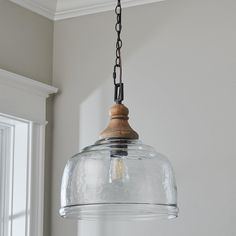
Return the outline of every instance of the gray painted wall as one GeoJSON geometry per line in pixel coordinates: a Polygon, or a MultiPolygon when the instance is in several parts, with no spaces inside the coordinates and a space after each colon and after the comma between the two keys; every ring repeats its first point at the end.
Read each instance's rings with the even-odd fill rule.
{"type": "MultiPolygon", "coordinates": [[[[234,170],[236,163],[235,155],[236,113],[235,109],[236,63],[236,14],[235,16],[236,4],[234,0],[219,1],[213,0],[166,0],[165,2],[126,9],[124,11],[123,37],[124,41],[124,80],[126,84],[126,103],[130,109],[131,124],[140,134],[141,139],[169,157],[175,169],[179,193],[180,216],[177,220],[139,223],[83,222],[78,225],[78,236],[120,235],[125,236],[157,235],[196,236],[236,236],[235,217],[236,206],[235,201],[236,197],[235,184],[236,174],[234,170]]],[[[61,94],[55,99],[54,116],[52,186],[52,236],[76,235],[76,222],[60,219],[58,215],[60,184],[63,169],[68,158],[79,150],[79,147],[93,143],[97,138],[99,130],[103,129],[107,120],[107,111],[112,102],[112,69],[114,58],[115,35],[114,30],[114,16],[111,12],[70,19],[56,22],[54,30],[54,57],[53,84],[61,89],[61,94]]]]}
{"type": "MultiPolygon", "coordinates": [[[[16,5],[6,0],[0,0],[0,68],[6,70],[16,73],[47,84],[51,84],[52,80],[53,32],[53,22],[45,18],[16,5]]],[[[46,154],[45,175],[46,173],[45,182],[45,199],[44,236],[50,236],[50,202],[51,198],[50,195],[51,185],[50,181],[51,169],[51,154],[52,104],[52,100],[50,99],[47,104],[47,119],[49,122],[46,131],[46,154]]]]}
{"type": "Polygon", "coordinates": [[[18,6],[17,5],[6,0],[0,0],[0,64],[0,68],[37,80],[51,85],[52,73],[52,61],[53,39],[53,22],[45,18],[23,8],[18,6]]]}

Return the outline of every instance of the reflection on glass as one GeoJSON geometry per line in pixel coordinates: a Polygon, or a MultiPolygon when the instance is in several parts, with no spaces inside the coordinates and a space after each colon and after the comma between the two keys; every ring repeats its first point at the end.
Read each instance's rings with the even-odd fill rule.
{"type": "Polygon", "coordinates": [[[111,183],[115,181],[125,182],[125,181],[129,179],[128,170],[127,165],[126,167],[125,161],[123,157],[112,157],[110,163],[109,178],[109,182],[111,183]]]}

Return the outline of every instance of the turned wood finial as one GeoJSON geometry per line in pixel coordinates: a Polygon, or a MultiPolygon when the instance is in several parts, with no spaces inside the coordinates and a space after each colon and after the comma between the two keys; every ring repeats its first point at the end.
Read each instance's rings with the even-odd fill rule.
{"type": "Polygon", "coordinates": [[[130,126],[128,122],[129,116],[128,118],[129,111],[127,107],[126,107],[122,104],[116,104],[112,106],[109,112],[110,116],[110,122],[107,128],[100,134],[100,138],[102,139],[107,138],[121,138],[134,139],[138,139],[139,136],[138,135],[130,126]]]}

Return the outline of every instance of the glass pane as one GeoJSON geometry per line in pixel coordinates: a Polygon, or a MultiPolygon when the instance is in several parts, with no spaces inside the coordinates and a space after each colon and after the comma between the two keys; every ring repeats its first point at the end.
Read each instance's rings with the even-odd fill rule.
{"type": "Polygon", "coordinates": [[[14,160],[14,164],[13,185],[13,212],[12,210],[13,215],[19,214],[21,212],[25,211],[26,207],[27,191],[27,175],[28,143],[27,145],[28,139],[28,124],[24,123],[19,123],[15,129],[14,160]]]}
{"type": "Polygon", "coordinates": [[[30,190],[30,166],[29,157],[30,153],[29,144],[29,136],[30,124],[29,122],[3,116],[0,116],[0,159],[0,179],[1,183],[0,188],[0,195],[1,225],[0,236],[26,236],[28,231],[28,217],[30,210],[30,202],[28,197],[30,190]]]}
{"type": "Polygon", "coordinates": [[[26,231],[25,224],[25,213],[23,213],[23,214],[20,218],[19,216],[20,214],[15,216],[15,219],[14,217],[13,215],[12,224],[12,236],[25,236],[25,229],[26,231]]]}

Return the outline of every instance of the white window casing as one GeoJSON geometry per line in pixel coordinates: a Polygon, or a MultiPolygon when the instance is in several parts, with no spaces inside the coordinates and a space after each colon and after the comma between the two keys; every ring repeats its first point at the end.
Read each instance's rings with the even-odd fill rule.
{"type": "MultiPolygon", "coordinates": [[[[0,191],[2,195],[8,191],[11,192],[8,188],[12,180],[10,176],[9,171],[14,171],[8,166],[14,166],[12,163],[16,157],[14,157],[14,132],[21,123],[26,125],[27,131],[26,135],[27,140],[27,152],[26,199],[26,209],[29,209],[29,215],[27,212],[27,218],[25,221],[25,236],[43,236],[44,182],[45,138],[45,128],[47,123],[46,118],[46,99],[51,94],[57,93],[58,89],[54,87],[33,80],[4,70],[0,69],[0,158],[0,183],[4,191],[0,191]],[[8,170],[8,175],[4,172],[8,170]]],[[[14,197],[10,196],[4,199],[4,196],[0,196],[0,214],[1,220],[0,225],[0,236],[5,235],[14,236],[9,230],[1,226],[6,225],[7,215],[9,211],[8,207],[13,205],[9,202],[5,201],[13,201],[14,197]]]]}

